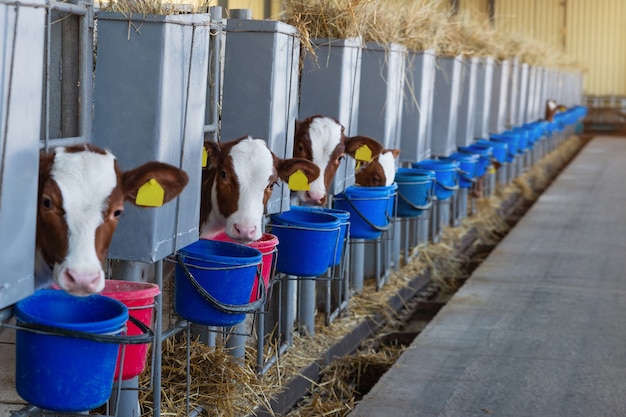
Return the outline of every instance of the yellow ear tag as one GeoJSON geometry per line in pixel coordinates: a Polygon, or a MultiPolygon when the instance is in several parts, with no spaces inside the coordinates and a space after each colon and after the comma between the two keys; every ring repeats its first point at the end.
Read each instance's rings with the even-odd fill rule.
{"type": "Polygon", "coordinates": [[[202,150],[202,166],[203,168],[207,166],[208,162],[208,152],[207,152],[205,147],[203,145],[202,150]]]}
{"type": "Polygon", "coordinates": [[[162,186],[153,178],[140,187],[137,193],[135,204],[139,206],[152,207],[159,207],[163,205],[164,199],[164,190],[162,186]]]}
{"type": "Polygon", "coordinates": [[[494,166],[492,165],[490,165],[488,169],[488,173],[491,174],[495,174],[496,170],[494,166]]]}
{"type": "Polygon", "coordinates": [[[288,185],[291,191],[307,191],[311,188],[308,182],[308,179],[302,170],[299,169],[290,176],[288,181],[288,185]]]}
{"type": "Polygon", "coordinates": [[[372,152],[370,148],[366,145],[363,145],[357,149],[355,153],[355,159],[358,161],[363,161],[368,162],[372,160],[372,152]]]}

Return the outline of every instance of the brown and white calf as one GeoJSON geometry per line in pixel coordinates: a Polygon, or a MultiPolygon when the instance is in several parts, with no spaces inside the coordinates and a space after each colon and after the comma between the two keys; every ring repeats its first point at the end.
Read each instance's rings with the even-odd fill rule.
{"type": "Polygon", "coordinates": [[[374,187],[377,186],[389,186],[395,181],[396,165],[396,158],[400,155],[400,150],[396,149],[384,149],[369,162],[363,162],[358,165],[355,174],[355,183],[362,186],[374,187]]]}
{"type": "Polygon", "coordinates": [[[271,152],[264,140],[245,136],[234,141],[218,143],[206,141],[205,145],[208,155],[208,163],[203,175],[201,214],[201,238],[210,238],[225,231],[228,236],[242,242],[248,242],[260,239],[263,232],[262,222],[266,204],[272,193],[273,186],[279,180],[288,181],[290,176],[298,170],[302,171],[311,184],[320,176],[320,170],[312,162],[302,159],[280,159],[271,152]]]}
{"type": "Polygon", "coordinates": [[[552,122],[554,119],[555,114],[558,112],[559,106],[557,102],[553,99],[549,99],[546,101],[545,112],[545,118],[544,120],[552,122]]]}
{"type": "Polygon", "coordinates": [[[310,191],[298,191],[298,199],[305,204],[323,206],[327,201],[327,190],[345,154],[355,156],[358,149],[365,145],[369,146],[373,159],[383,151],[383,146],[375,140],[364,136],[347,137],[344,133],[344,128],[335,118],[319,115],[315,115],[302,120],[297,120],[294,139],[294,157],[304,158],[312,162],[319,167],[321,175],[318,179],[310,184],[310,191]]]}
{"type": "Polygon", "coordinates": [[[110,242],[124,208],[124,202],[128,201],[134,204],[139,188],[152,179],[156,180],[164,190],[164,203],[173,199],[183,190],[189,180],[187,174],[179,168],[160,162],[149,162],[129,171],[123,171],[118,167],[115,157],[109,152],[91,145],[78,145],[67,147],[58,147],[47,153],[42,152],[40,156],[36,243],[36,282],[38,287],[44,286],[51,278],[62,289],[72,294],[81,296],[100,292],[105,286],[103,266],[106,259],[110,242]]]}

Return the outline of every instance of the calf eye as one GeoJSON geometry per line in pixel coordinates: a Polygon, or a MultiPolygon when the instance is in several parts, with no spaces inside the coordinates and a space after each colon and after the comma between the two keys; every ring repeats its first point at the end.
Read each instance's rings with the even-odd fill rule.
{"type": "Polygon", "coordinates": [[[119,218],[123,213],[123,210],[119,209],[114,211],[113,215],[115,218],[119,218]]]}
{"type": "Polygon", "coordinates": [[[47,209],[51,209],[53,206],[52,200],[48,197],[43,197],[42,199],[42,203],[43,207],[47,209]]]}
{"type": "Polygon", "coordinates": [[[227,179],[228,176],[225,170],[222,170],[220,173],[220,177],[223,179],[227,179]]]}

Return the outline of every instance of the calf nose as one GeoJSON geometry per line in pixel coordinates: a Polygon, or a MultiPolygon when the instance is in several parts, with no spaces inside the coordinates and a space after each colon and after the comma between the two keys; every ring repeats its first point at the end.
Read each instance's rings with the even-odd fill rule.
{"type": "Polygon", "coordinates": [[[68,268],[66,268],[62,276],[62,287],[71,294],[80,295],[87,295],[99,292],[100,291],[101,277],[100,271],[81,272],[68,268]]]}
{"type": "Polygon", "coordinates": [[[248,226],[240,224],[235,223],[233,226],[236,236],[231,236],[237,240],[246,241],[252,241],[256,240],[256,236],[257,228],[255,225],[248,226]]]}
{"type": "Polygon", "coordinates": [[[310,190],[305,192],[305,203],[317,205],[322,205],[325,201],[326,194],[325,191],[314,190],[310,190]]]}

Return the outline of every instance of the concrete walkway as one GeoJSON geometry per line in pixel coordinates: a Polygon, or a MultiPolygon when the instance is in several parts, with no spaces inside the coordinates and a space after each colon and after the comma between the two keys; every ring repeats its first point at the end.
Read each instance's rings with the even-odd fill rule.
{"type": "Polygon", "coordinates": [[[622,138],[597,137],[589,143],[492,253],[350,415],[354,417],[400,417],[421,416],[472,417],[489,415],[511,417],[575,417],[626,416],[626,141],[622,138]]]}

